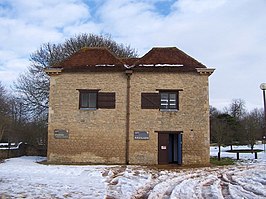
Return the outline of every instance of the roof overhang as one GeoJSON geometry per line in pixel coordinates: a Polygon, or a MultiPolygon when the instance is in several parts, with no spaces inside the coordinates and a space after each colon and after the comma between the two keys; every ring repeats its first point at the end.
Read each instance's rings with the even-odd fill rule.
{"type": "Polygon", "coordinates": [[[214,71],[216,69],[212,68],[196,68],[197,72],[201,75],[206,75],[210,76],[214,71]]]}
{"type": "Polygon", "coordinates": [[[54,75],[58,75],[62,72],[63,68],[45,68],[44,70],[46,74],[50,75],[48,76],[54,75]]]}

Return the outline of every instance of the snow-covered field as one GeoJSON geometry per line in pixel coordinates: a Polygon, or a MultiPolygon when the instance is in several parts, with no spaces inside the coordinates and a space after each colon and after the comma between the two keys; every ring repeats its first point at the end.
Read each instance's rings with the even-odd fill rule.
{"type": "MultiPolygon", "coordinates": [[[[99,198],[156,198],[180,198],[184,199],[189,198],[248,198],[252,199],[259,198],[266,198],[266,153],[262,152],[258,154],[258,159],[254,161],[254,154],[241,154],[240,157],[243,161],[239,161],[237,165],[220,167],[214,167],[194,168],[163,170],[140,166],[74,166],[52,165],[43,165],[36,162],[43,160],[45,158],[37,157],[22,157],[9,159],[0,164],[0,197],[3,198],[99,198]]],[[[211,156],[217,155],[217,148],[211,146],[211,156]]],[[[231,157],[235,158],[235,154],[222,152],[222,156],[231,157]]],[[[264,148],[260,145],[255,148],[264,148]]],[[[222,148],[223,152],[228,148],[222,148]]]]}

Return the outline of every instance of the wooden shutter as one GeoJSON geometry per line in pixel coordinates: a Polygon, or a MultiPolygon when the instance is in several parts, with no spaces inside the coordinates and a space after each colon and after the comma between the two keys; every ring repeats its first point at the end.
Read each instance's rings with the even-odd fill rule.
{"type": "Polygon", "coordinates": [[[114,93],[103,92],[99,92],[98,95],[98,108],[111,109],[115,109],[115,93],[113,92],[114,93]]]}
{"type": "Polygon", "coordinates": [[[141,108],[144,109],[159,109],[160,105],[160,97],[159,93],[141,93],[141,108]]]}

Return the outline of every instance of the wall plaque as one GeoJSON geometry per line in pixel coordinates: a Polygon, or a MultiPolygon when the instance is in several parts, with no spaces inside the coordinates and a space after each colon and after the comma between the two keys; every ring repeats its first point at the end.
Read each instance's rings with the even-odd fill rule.
{"type": "Polygon", "coordinates": [[[135,131],[134,134],[134,139],[137,140],[149,140],[149,133],[145,131],[135,131]]]}
{"type": "Polygon", "coordinates": [[[60,129],[55,129],[54,132],[54,137],[57,139],[68,139],[69,138],[69,134],[68,130],[60,129]]]}

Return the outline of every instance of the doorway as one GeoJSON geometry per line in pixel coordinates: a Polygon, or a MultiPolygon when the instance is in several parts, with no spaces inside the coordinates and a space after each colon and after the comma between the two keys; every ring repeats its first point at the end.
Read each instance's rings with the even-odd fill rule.
{"type": "Polygon", "coordinates": [[[182,132],[161,132],[159,133],[158,134],[158,164],[177,164],[181,165],[182,163],[182,132]]]}

